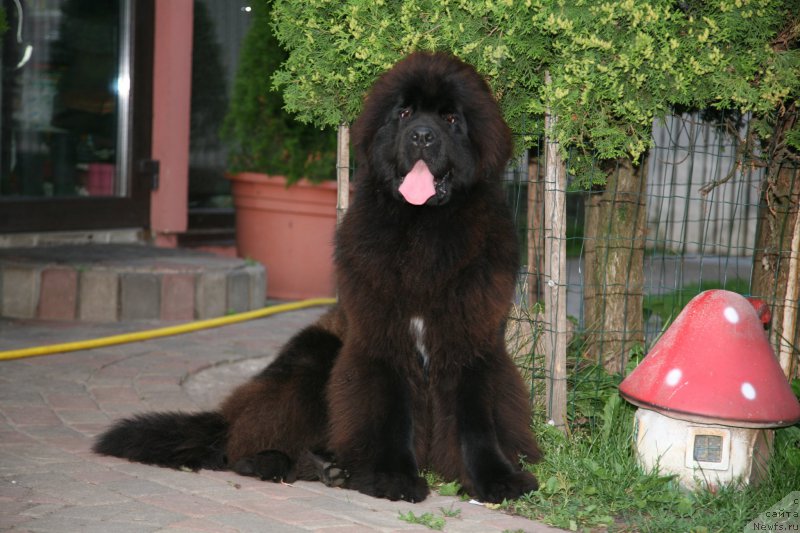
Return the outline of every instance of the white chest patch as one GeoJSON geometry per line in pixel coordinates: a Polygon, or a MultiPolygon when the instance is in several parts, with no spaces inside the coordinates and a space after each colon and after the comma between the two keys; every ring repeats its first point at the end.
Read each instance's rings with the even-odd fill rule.
{"type": "Polygon", "coordinates": [[[425,327],[424,320],[420,317],[412,317],[410,321],[410,333],[415,344],[416,349],[423,360],[423,365],[427,366],[429,355],[425,346],[424,340],[425,338],[425,327]]]}

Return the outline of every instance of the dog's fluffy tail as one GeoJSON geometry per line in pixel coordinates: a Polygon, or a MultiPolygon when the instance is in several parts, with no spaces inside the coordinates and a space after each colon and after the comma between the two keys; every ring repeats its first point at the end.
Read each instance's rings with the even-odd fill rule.
{"type": "Polygon", "coordinates": [[[96,453],[124,458],[137,462],[173,468],[187,468],[192,470],[207,469],[219,470],[228,468],[225,453],[225,445],[227,437],[228,423],[219,412],[206,412],[191,414],[176,412],[164,412],[162,413],[149,413],[118,421],[114,426],[99,436],[93,447],[96,453]]]}

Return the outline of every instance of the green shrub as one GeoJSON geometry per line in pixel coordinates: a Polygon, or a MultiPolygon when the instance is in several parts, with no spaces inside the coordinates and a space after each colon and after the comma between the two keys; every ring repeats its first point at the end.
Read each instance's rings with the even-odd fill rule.
{"type": "Polygon", "coordinates": [[[229,108],[223,125],[222,136],[230,147],[228,169],[233,172],[250,171],[286,176],[291,184],[303,176],[315,182],[335,178],[335,160],[336,138],[335,132],[322,130],[300,122],[283,109],[283,100],[280,93],[270,90],[271,77],[287,56],[272,33],[271,1],[263,0],[252,4],[252,24],[243,42],[238,69],[229,108]]]}

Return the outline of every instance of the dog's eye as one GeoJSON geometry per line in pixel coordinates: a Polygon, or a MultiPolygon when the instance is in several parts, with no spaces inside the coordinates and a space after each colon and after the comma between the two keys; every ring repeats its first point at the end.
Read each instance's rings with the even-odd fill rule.
{"type": "Polygon", "coordinates": [[[443,119],[449,124],[453,125],[457,123],[459,121],[459,117],[456,114],[452,113],[448,113],[443,115],[443,119]]]}
{"type": "Polygon", "coordinates": [[[409,107],[403,107],[399,112],[399,116],[401,119],[405,119],[409,118],[412,114],[412,109],[409,107]]]}

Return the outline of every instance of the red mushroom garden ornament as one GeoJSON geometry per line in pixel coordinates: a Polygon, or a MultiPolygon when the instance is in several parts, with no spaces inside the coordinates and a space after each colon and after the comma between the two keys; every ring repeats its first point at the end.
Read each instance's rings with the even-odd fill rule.
{"type": "Polygon", "coordinates": [[[675,474],[682,485],[691,489],[702,485],[714,489],[719,485],[732,482],[757,483],[765,472],[765,465],[770,453],[773,433],[769,428],[791,425],[800,421],[800,407],[765,335],[762,317],[748,299],[730,291],[708,290],[692,299],[632,373],[620,384],[619,391],[624,398],[639,407],[635,419],[636,446],[639,462],[646,470],[659,469],[662,473],[675,474]]]}

